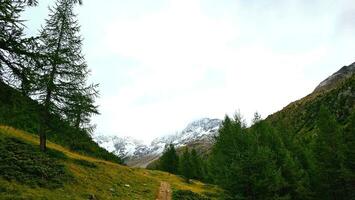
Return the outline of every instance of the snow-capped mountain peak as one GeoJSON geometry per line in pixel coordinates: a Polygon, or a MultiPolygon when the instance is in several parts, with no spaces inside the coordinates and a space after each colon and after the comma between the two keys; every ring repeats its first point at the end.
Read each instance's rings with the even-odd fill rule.
{"type": "Polygon", "coordinates": [[[98,137],[94,137],[94,141],[96,141],[100,146],[113,153],[121,157],[130,157],[135,155],[136,151],[141,151],[141,149],[144,149],[145,145],[140,141],[131,137],[127,136],[122,137],[114,136],[96,136],[98,137]]]}
{"type": "Polygon", "coordinates": [[[188,124],[186,128],[181,131],[174,134],[161,137],[157,138],[152,141],[150,145],[146,145],[141,142],[140,141],[130,137],[106,136],[100,136],[94,137],[94,140],[102,147],[109,151],[114,153],[118,156],[128,158],[129,161],[142,160],[149,161],[149,159],[143,159],[148,157],[152,158],[156,158],[161,155],[166,145],[171,143],[178,147],[186,145],[192,142],[205,140],[206,139],[210,140],[213,136],[217,133],[222,121],[220,119],[216,119],[202,118],[202,119],[194,121],[188,124]]]}

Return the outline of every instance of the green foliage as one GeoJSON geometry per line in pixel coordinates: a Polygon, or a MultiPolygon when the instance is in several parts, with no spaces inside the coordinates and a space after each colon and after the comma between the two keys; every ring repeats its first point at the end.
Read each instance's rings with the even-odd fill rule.
{"type": "Polygon", "coordinates": [[[172,199],[175,200],[210,200],[210,198],[205,197],[191,191],[187,190],[176,190],[172,192],[174,193],[173,194],[172,199]]]}
{"type": "Polygon", "coordinates": [[[175,174],[179,173],[178,172],[179,158],[177,154],[173,144],[170,144],[164,151],[162,156],[161,156],[159,160],[158,169],[164,171],[175,174]]]}
{"type": "Polygon", "coordinates": [[[265,122],[259,120],[260,116],[254,115],[259,118],[254,120],[255,124],[249,129],[244,128],[239,117],[233,120],[228,117],[226,117],[219,131],[219,135],[216,139],[216,143],[213,148],[210,160],[210,170],[215,182],[231,192],[235,199],[273,199],[278,198],[285,199],[298,197],[306,199],[308,192],[301,190],[307,187],[307,179],[303,179],[303,174],[297,161],[295,161],[290,152],[286,149],[278,132],[265,122]]]}
{"type": "Polygon", "coordinates": [[[32,69],[29,64],[35,61],[35,60],[39,55],[33,51],[33,47],[36,46],[35,38],[26,38],[23,32],[24,28],[23,21],[21,18],[22,13],[28,5],[32,5],[34,1],[29,1],[23,0],[19,1],[7,0],[2,0],[0,4],[0,11],[1,15],[0,20],[0,30],[1,28],[0,37],[0,79],[6,82],[16,88],[20,89],[23,94],[28,95],[34,81],[31,80],[32,76],[32,69]]]}
{"type": "Polygon", "coordinates": [[[179,170],[181,175],[185,178],[186,182],[188,182],[189,184],[191,177],[192,179],[194,175],[193,172],[193,168],[191,160],[191,157],[188,148],[185,148],[181,157],[180,156],[179,170]]]}
{"type": "Polygon", "coordinates": [[[171,144],[166,147],[163,153],[156,165],[158,166],[149,165],[150,169],[156,169],[168,172],[174,174],[178,174],[184,176],[187,182],[191,179],[202,180],[206,179],[204,174],[207,170],[204,166],[205,163],[203,162],[195,149],[189,151],[188,147],[184,148],[182,155],[179,157],[174,147],[175,146],[171,144]]]}
{"type": "Polygon", "coordinates": [[[203,172],[202,161],[197,152],[195,149],[192,149],[190,156],[191,165],[192,171],[192,178],[198,180],[203,180],[204,177],[203,172]]]}
{"type": "Polygon", "coordinates": [[[319,116],[317,126],[318,127],[314,153],[315,153],[317,167],[318,189],[318,195],[323,199],[333,199],[337,198],[342,199],[348,199],[348,191],[352,191],[346,184],[345,178],[345,174],[352,169],[346,169],[345,160],[346,160],[345,153],[345,143],[342,131],[334,116],[325,108],[325,107],[321,107],[319,112],[319,116]]]}
{"type": "Polygon", "coordinates": [[[227,116],[220,127],[218,136],[212,149],[208,165],[207,177],[230,192],[235,199],[354,199],[355,172],[355,128],[355,107],[353,95],[355,91],[355,77],[353,76],[341,82],[335,87],[330,90],[314,93],[302,99],[291,104],[281,111],[272,115],[265,120],[261,120],[260,115],[256,114],[251,127],[246,129],[239,117],[232,119],[227,116]]]}
{"type": "Polygon", "coordinates": [[[355,133],[355,109],[350,117],[349,123],[345,126],[344,130],[345,150],[344,154],[345,158],[344,163],[344,170],[343,174],[344,178],[345,186],[347,189],[346,193],[349,194],[350,199],[355,199],[355,192],[350,188],[354,188],[355,184],[355,133]]]}
{"type": "Polygon", "coordinates": [[[62,153],[52,150],[44,153],[34,146],[14,138],[2,137],[0,139],[0,176],[5,179],[10,180],[14,180],[30,186],[36,186],[48,188],[56,188],[61,187],[65,183],[73,180],[72,175],[58,159],[66,159],[66,156],[62,153]]]}
{"type": "Polygon", "coordinates": [[[86,85],[86,80],[89,73],[81,49],[82,39],[79,34],[79,28],[73,12],[73,5],[82,1],[74,0],[63,0],[57,1],[56,7],[52,9],[44,29],[37,38],[25,38],[23,31],[23,21],[20,17],[26,7],[36,5],[38,1],[30,0],[16,1],[6,0],[1,2],[0,9],[2,16],[0,20],[1,31],[0,38],[0,123],[21,129],[31,133],[39,133],[43,142],[47,138],[73,150],[92,156],[116,162],[122,163],[121,159],[101,148],[91,140],[90,135],[95,126],[90,124],[90,116],[99,112],[94,104],[94,100],[98,94],[95,84],[86,85]],[[39,101],[33,101],[30,97],[35,91],[36,95],[31,97],[39,101]]]}
{"type": "Polygon", "coordinates": [[[354,157],[354,113],[350,116],[343,128],[333,115],[326,107],[322,106],[319,110],[317,117],[316,131],[314,137],[303,140],[291,134],[293,127],[286,126],[276,129],[271,126],[268,121],[261,120],[257,114],[252,127],[244,128],[239,118],[233,119],[226,117],[221,126],[210,156],[209,170],[213,181],[230,192],[235,199],[350,199],[354,197],[354,157]]]}

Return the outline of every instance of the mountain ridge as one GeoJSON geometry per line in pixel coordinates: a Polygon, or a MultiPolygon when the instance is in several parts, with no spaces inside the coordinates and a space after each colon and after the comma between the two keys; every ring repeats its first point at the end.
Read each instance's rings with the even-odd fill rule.
{"type": "Polygon", "coordinates": [[[174,134],[167,135],[155,138],[149,145],[144,144],[138,140],[131,137],[107,136],[97,136],[93,138],[100,146],[117,155],[125,158],[127,164],[131,166],[141,167],[145,167],[151,162],[160,156],[164,150],[165,146],[169,144],[173,144],[177,147],[184,146],[192,142],[200,141],[204,140],[212,142],[213,138],[221,124],[222,120],[218,119],[203,118],[191,122],[181,131],[174,134]]]}
{"type": "Polygon", "coordinates": [[[347,66],[344,66],[339,70],[331,75],[321,82],[314,90],[314,92],[318,92],[324,90],[330,89],[334,86],[339,82],[352,76],[355,72],[355,62],[347,66]]]}

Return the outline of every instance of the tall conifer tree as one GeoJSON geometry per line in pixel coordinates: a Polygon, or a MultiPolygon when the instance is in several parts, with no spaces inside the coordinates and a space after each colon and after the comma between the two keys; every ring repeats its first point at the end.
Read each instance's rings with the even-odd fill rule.
{"type": "Polygon", "coordinates": [[[27,6],[33,6],[38,2],[31,0],[2,0],[0,4],[0,80],[20,90],[25,95],[30,95],[31,87],[34,83],[32,79],[32,67],[37,58],[41,55],[35,52],[36,40],[34,37],[25,37],[23,32],[24,28],[23,21],[20,16],[27,6]]]}
{"type": "Polygon", "coordinates": [[[200,180],[204,179],[203,178],[202,162],[200,158],[195,149],[192,149],[190,157],[191,160],[192,170],[193,175],[192,178],[200,180]]]}
{"type": "Polygon", "coordinates": [[[180,159],[180,172],[184,177],[186,182],[189,183],[191,178],[193,178],[192,164],[191,159],[190,153],[187,147],[185,147],[185,148],[182,155],[180,159]]]}
{"type": "Polygon", "coordinates": [[[160,170],[175,174],[179,173],[178,172],[179,158],[176,152],[175,148],[173,144],[169,144],[165,150],[159,161],[159,168],[160,170]]]}
{"type": "Polygon", "coordinates": [[[40,144],[41,150],[45,150],[46,146],[46,129],[49,125],[51,114],[58,114],[63,115],[70,121],[74,121],[74,115],[78,128],[83,121],[82,114],[96,113],[97,109],[93,104],[93,95],[89,91],[95,91],[95,86],[86,86],[86,81],[89,71],[81,51],[82,39],[79,34],[80,28],[76,20],[76,16],[73,12],[75,2],[70,0],[58,0],[56,4],[55,8],[50,9],[49,19],[46,20],[46,24],[41,32],[41,51],[47,55],[48,59],[43,60],[43,64],[38,68],[39,96],[39,100],[44,106],[43,120],[44,124],[40,129],[40,144]]]}
{"type": "Polygon", "coordinates": [[[315,155],[317,162],[318,179],[319,179],[318,187],[319,193],[320,198],[325,199],[348,199],[344,197],[346,194],[345,181],[342,175],[344,173],[345,159],[345,148],[341,129],[337,122],[335,118],[326,107],[322,106],[319,112],[317,137],[316,141],[315,150],[315,155]]]}

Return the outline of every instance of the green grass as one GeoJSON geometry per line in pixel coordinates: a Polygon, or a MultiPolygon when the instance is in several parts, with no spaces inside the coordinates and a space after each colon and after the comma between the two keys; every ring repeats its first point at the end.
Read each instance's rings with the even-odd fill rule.
{"type": "Polygon", "coordinates": [[[111,199],[128,200],[132,200],[136,199],[143,200],[155,199],[160,185],[160,181],[166,181],[170,183],[173,190],[189,190],[201,195],[209,193],[216,195],[223,192],[215,186],[207,186],[199,181],[194,181],[190,184],[185,183],[182,178],[174,175],[163,172],[132,168],[107,161],[79,154],[52,142],[48,141],[48,150],[45,154],[38,150],[38,145],[39,141],[38,136],[31,134],[9,127],[0,125],[0,166],[4,168],[0,173],[0,200],[5,199],[23,199],[27,200],[34,199],[60,200],[73,199],[88,199],[93,196],[97,199],[102,200],[111,199]],[[7,162],[2,158],[6,156],[7,162]],[[18,168],[15,166],[23,166],[18,168]]]}
{"type": "Polygon", "coordinates": [[[97,168],[97,165],[91,162],[84,160],[77,159],[73,159],[72,162],[78,165],[80,165],[86,167],[93,168],[97,168]]]}
{"type": "Polygon", "coordinates": [[[202,196],[203,195],[198,194],[188,190],[175,190],[177,191],[173,191],[173,200],[210,200],[210,198],[202,196]]]}
{"type": "Polygon", "coordinates": [[[63,153],[50,150],[46,153],[39,151],[39,149],[21,140],[10,137],[0,137],[0,176],[9,181],[15,181],[32,187],[39,186],[39,187],[54,188],[62,187],[63,184],[73,179],[71,173],[67,169],[58,159],[66,156],[63,153]]]}

